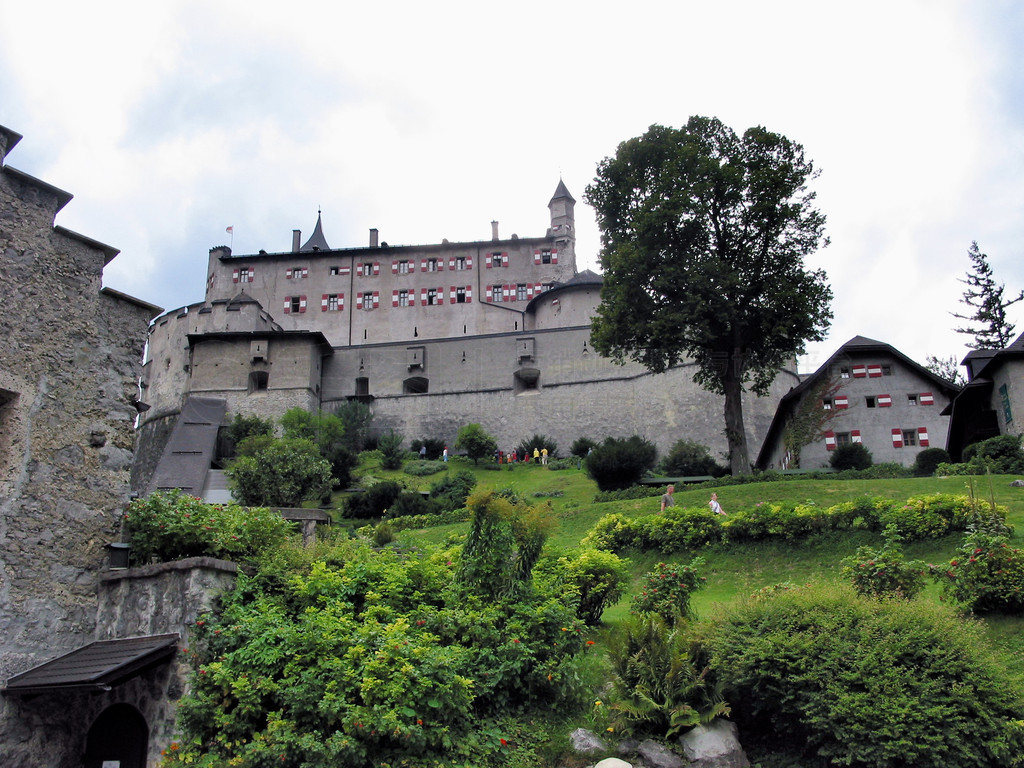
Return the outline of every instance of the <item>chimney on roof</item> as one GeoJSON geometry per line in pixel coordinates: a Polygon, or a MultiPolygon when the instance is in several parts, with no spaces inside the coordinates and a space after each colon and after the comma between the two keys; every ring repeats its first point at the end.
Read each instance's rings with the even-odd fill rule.
{"type": "Polygon", "coordinates": [[[491,223],[492,233],[492,241],[499,241],[499,222],[493,219],[491,223]]]}
{"type": "Polygon", "coordinates": [[[292,253],[298,253],[300,249],[301,237],[301,230],[295,229],[292,233],[292,247],[291,249],[292,253]]]}
{"type": "Polygon", "coordinates": [[[377,228],[371,228],[369,231],[369,247],[375,248],[379,247],[379,232],[377,228]]]}

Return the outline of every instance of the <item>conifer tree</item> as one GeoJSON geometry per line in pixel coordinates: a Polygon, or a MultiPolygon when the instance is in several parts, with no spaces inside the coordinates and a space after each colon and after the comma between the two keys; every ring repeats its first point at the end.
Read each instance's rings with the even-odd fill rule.
{"type": "Polygon", "coordinates": [[[954,317],[966,321],[963,327],[955,328],[956,332],[973,336],[973,343],[966,343],[971,349],[1004,349],[1013,339],[1014,325],[1006,320],[1006,309],[1024,298],[1024,290],[1014,299],[1004,300],[1004,286],[996,283],[987,255],[981,252],[976,242],[972,242],[968,252],[972,265],[965,278],[959,280],[967,286],[961,301],[971,310],[971,314],[952,313],[954,317]]]}

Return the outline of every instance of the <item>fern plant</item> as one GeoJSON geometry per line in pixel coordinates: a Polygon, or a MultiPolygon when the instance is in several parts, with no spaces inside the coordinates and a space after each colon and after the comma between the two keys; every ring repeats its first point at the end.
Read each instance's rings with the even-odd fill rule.
{"type": "Polygon", "coordinates": [[[611,710],[615,729],[627,735],[646,734],[658,737],[671,738],[697,725],[710,723],[715,717],[727,715],[731,711],[721,692],[722,686],[709,665],[709,652],[701,643],[688,635],[685,622],[672,626],[657,614],[645,614],[631,617],[609,640],[609,654],[615,674],[611,710]]]}

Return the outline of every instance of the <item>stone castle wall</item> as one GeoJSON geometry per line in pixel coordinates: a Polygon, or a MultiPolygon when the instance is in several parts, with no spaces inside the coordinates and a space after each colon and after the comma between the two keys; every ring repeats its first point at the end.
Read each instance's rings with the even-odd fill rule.
{"type": "MultiPolygon", "coordinates": [[[[0,317],[0,681],[92,640],[95,627],[95,604],[99,573],[105,561],[104,545],[117,537],[121,508],[127,498],[136,411],[133,405],[148,322],[160,309],[101,288],[102,270],[117,251],[54,225],[54,217],[71,196],[4,164],[0,169],[0,282],[9,293],[0,317]]],[[[26,753],[26,727],[7,698],[0,698],[0,765],[56,765],[57,737],[37,743],[41,751],[26,753]]]]}

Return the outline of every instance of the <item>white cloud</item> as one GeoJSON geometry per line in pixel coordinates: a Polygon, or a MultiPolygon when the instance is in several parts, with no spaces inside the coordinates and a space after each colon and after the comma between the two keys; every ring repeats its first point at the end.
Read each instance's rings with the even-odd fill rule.
{"type": "Polygon", "coordinates": [[[828,342],[812,346],[809,364],[857,333],[880,338],[916,358],[965,352],[952,327],[969,242],[976,239],[1010,289],[1024,286],[1020,180],[1024,158],[1022,79],[1015,60],[1024,14],[1011,2],[866,2],[851,7],[808,0],[603,4],[527,2],[508,7],[459,2],[358,4],[297,1],[284,6],[180,0],[161,4],[42,2],[7,8],[0,36],[0,122],[26,136],[8,162],[76,194],[58,222],[123,250],[106,270],[105,283],[170,308],[201,299],[208,248],[228,241],[224,228],[233,224],[235,252],[287,250],[292,228],[310,231],[321,206],[328,240],[335,247],[364,245],[371,226],[392,244],[487,238],[494,218],[504,233],[539,234],[547,224],[546,204],[561,175],[577,199],[579,267],[595,267],[599,234],[582,197],[599,161],[653,122],[680,126],[692,114],[716,115],[738,130],[759,123],[801,142],[822,173],[816,185],[834,243],[811,261],[827,270],[836,292],[835,322],[828,342]]]}

